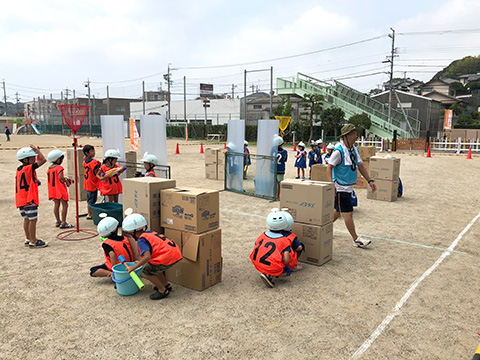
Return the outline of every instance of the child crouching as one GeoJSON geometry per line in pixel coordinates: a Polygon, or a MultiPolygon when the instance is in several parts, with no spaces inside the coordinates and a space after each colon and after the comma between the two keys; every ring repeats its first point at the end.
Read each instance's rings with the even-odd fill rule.
{"type": "Polygon", "coordinates": [[[262,279],[268,287],[275,287],[274,277],[285,276],[290,276],[292,270],[289,265],[291,260],[291,240],[281,232],[288,227],[287,220],[283,212],[274,209],[267,217],[266,225],[269,230],[263,233],[257,238],[254,249],[250,255],[250,259],[257,270],[260,271],[262,279]]]}
{"type": "Polygon", "coordinates": [[[154,290],[157,291],[149,296],[153,300],[159,300],[168,296],[172,290],[171,285],[167,282],[165,271],[181,260],[183,258],[180,250],[174,242],[163,235],[153,231],[146,231],[147,227],[147,221],[141,214],[131,214],[124,219],[122,225],[124,232],[128,233],[127,237],[132,238],[137,241],[141,259],[134,266],[126,266],[126,270],[130,273],[143,265],[142,274],[151,282],[155,285],[154,290]]]}
{"type": "Polygon", "coordinates": [[[106,238],[103,243],[102,246],[105,258],[105,263],[101,265],[92,267],[90,270],[90,276],[95,277],[111,277],[113,266],[119,263],[118,258],[122,254],[128,263],[135,261],[135,254],[132,249],[129,238],[123,236],[117,235],[117,231],[119,223],[114,217],[105,217],[97,224],[97,231],[102,238],[106,238]]]}

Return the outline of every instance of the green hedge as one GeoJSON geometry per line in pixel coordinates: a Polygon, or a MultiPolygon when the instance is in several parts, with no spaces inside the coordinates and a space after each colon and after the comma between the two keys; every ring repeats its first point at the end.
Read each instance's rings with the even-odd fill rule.
{"type": "Polygon", "coordinates": [[[456,129],[480,129],[480,124],[455,124],[453,127],[456,129]]]}

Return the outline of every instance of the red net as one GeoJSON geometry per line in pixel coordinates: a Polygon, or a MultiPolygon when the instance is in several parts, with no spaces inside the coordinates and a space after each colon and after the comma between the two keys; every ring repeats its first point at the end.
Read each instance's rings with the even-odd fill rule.
{"type": "Polygon", "coordinates": [[[88,113],[89,106],[85,105],[71,104],[67,104],[63,105],[57,105],[60,110],[64,121],[72,131],[75,135],[82,125],[88,113]]]}

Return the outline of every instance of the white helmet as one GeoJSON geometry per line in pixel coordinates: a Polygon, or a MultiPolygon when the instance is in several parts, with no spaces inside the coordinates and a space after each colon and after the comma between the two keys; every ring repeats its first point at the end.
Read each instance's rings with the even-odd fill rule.
{"type": "Polygon", "coordinates": [[[275,135],[273,140],[274,146],[279,146],[283,144],[284,142],[283,138],[281,136],[277,135],[275,135]]]}
{"type": "Polygon", "coordinates": [[[286,217],[283,212],[278,210],[279,209],[272,209],[272,212],[267,216],[266,225],[269,230],[280,231],[286,229],[288,226],[288,222],[286,217]]]}
{"type": "Polygon", "coordinates": [[[335,145],[333,143],[329,143],[329,144],[326,149],[331,149],[331,150],[335,149],[335,145]]]}
{"type": "Polygon", "coordinates": [[[305,143],[302,141],[298,143],[298,146],[300,146],[304,148],[305,148],[305,143]]]}
{"type": "Polygon", "coordinates": [[[121,157],[120,154],[119,150],[111,149],[110,149],[106,151],[104,155],[104,158],[108,158],[110,157],[119,159],[121,157]]]}
{"type": "Polygon", "coordinates": [[[322,139],[318,139],[315,143],[318,145],[323,143],[323,140],[322,139]]]}
{"type": "Polygon", "coordinates": [[[291,231],[293,227],[294,223],[294,220],[292,215],[288,212],[288,208],[282,208],[281,210],[286,218],[287,220],[287,227],[283,230],[291,231]]]}
{"type": "Polygon", "coordinates": [[[97,227],[97,231],[101,237],[105,237],[109,235],[116,230],[119,224],[118,220],[112,217],[105,217],[98,223],[97,227]]]}
{"type": "Polygon", "coordinates": [[[233,152],[235,152],[235,146],[233,142],[228,142],[226,146],[228,151],[233,152]]]}
{"type": "Polygon", "coordinates": [[[61,157],[65,155],[65,152],[62,151],[58,149],[53,149],[55,150],[50,151],[48,155],[47,154],[47,158],[49,162],[53,163],[61,157]]]}
{"type": "Polygon", "coordinates": [[[244,140],[244,145],[247,146],[249,145],[248,141],[244,140]]]}
{"type": "Polygon", "coordinates": [[[143,159],[141,161],[143,162],[150,163],[154,165],[158,165],[158,159],[155,155],[151,154],[147,154],[149,153],[147,151],[144,155],[143,159]]]}
{"type": "Polygon", "coordinates": [[[136,230],[146,228],[147,224],[146,218],[139,214],[131,214],[124,218],[122,225],[123,230],[127,232],[132,232],[136,230]]]}
{"type": "Polygon", "coordinates": [[[17,156],[17,160],[21,160],[38,155],[31,147],[24,147],[17,151],[16,158],[17,156]]]}
{"type": "Polygon", "coordinates": [[[314,146],[317,145],[316,141],[312,140],[311,139],[310,146],[314,146]]]}

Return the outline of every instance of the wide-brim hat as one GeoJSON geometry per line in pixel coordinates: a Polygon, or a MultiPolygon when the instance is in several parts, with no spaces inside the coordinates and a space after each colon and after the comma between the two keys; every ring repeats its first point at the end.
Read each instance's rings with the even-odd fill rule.
{"type": "Polygon", "coordinates": [[[342,137],[346,135],[355,130],[357,130],[357,127],[354,125],[349,123],[349,124],[344,125],[341,129],[341,132],[340,137],[342,137]]]}

